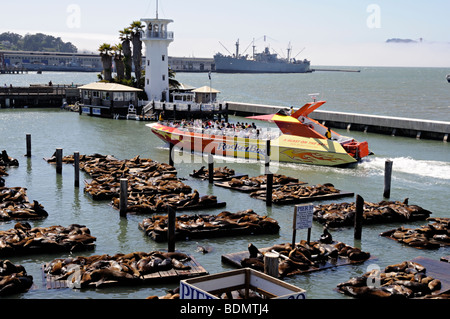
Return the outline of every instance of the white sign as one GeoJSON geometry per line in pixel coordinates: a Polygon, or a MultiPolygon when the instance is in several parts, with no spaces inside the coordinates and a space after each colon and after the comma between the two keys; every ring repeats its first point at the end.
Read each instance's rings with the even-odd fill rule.
{"type": "Polygon", "coordinates": [[[312,228],[314,205],[297,205],[295,208],[294,225],[295,229],[307,229],[312,228]]]}

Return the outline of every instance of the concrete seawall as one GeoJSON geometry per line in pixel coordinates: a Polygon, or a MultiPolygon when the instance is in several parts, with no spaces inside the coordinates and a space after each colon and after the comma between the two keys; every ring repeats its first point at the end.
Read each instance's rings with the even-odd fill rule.
{"type": "MultiPolygon", "coordinates": [[[[396,136],[401,136],[425,139],[439,140],[447,142],[450,132],[450,122],[438,121],[382,116],[338,112],[324,111],[317,110],[310,115],[310,117],[330,127],[351,130],[382,134],[396,136]]],[[[230,115],[249,116],[267,114],[272,114],[286,107],[234,102],[227,102],[229,113],[230,115]]]]}

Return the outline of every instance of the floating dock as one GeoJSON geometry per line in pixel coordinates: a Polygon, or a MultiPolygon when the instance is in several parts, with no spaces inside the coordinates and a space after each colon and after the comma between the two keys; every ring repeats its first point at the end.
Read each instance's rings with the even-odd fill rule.
{"type": "MultiPolygon", "coordinates": [[[[142,280],[138,281],[139,285],[154,284],[159,284],[174,283],[187,279],[202,276],[209,275],[209,272],[206,271],[204,267],[197,262],[194,257],[190,256],[191,260],[184,263],[185,266],[189,266],[192,268],[188,270],[180,270],[172,269],[165,271],[161,271],[149,274],[143,276],[142,280]]],[[[68,284],[67,280],[56,280],[51,276],[47,275],[44,270],[46,265],[41,266],[43,284],[46,289],[59,289],[70,288],[68,284]]],[[[115,281],[107,281],[100,287],[108,287],[117,286],[119,283],[115,281]]],[[[92,284],[92,288],[96,288],[96,286],[92,284]]]]}
{"type": "MultiPolygon", "coordinates": [[[[309,273],[323,270],[337,267],[346,265],[357,264],[361,264],[367,260],[359,261],[352,261],[348,258],[338,257],[340,258],[330,259],[319,264],[318,267],[309,267],[308,269],[304,270],[297,269],[293,272],[287,274],[288,277],[300,274],[309,273]]],[[[222,262],[229,265],[240,269],[243,268],[241,261],[246,258],[249,258],[250,255],[248,251],[243,251],[241,252],[233,253],[222,255],[221,258],[222,262]]],[[[266,248],[259,249],[262,254],[269,251],[270,247],[266,248]]],[[[369,258],[373,260],[373,257],[369,258]]]]}
{"type": "MultiPolygon", "coordinates": [[[[359,131],[396,136],[410,137],[420,139],[426,139],[439,140],[447,142],[450,132],[450,122],[426,120],[385,116],[379,116],[362,114],[338,112],[324,111],[316,110],[311,114],[311,118],[322,123],[327,126],[335,128],[359,131]]],[[[251,116],[269,114],[273,114],[287,107],[283,106],[274,106],[233,102],[227,102],[229,113],[240,116],[251,116]]]]}

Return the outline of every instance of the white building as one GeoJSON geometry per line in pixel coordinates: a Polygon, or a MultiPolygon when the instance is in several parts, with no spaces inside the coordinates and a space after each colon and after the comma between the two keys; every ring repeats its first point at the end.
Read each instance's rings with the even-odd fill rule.
{"type": "Polygon", "coordinates": [[[174,36],[173,32],[169,32],[167,28],[169,24],[173,22],[173,20],[163,19],[158,19],[158,17],[154,19],[140,19],[146,25],[142,35],[142,41],[144,42],[146,55],[145,64],[146,75],[145,84],[145,91],[147,94],[149,101],[169,101],[169,76],[168,72],[169,66],[168,47],[174,40],[174,36]]]}

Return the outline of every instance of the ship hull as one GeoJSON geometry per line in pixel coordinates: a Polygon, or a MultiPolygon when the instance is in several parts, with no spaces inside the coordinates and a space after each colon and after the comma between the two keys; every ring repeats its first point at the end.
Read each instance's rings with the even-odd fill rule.
{"type": "MultiPolygon", "coordinates": [[[[186,132],[157,123],[148,125],[154,134],[164,141],[182,150],[186,153],[195,152],[233,158],[249,159],[262,161],[266,161],[267,142],[263,140],[236,137],[207,135],[196,133],[186,132]]],[[[324,166],[346,166],[357,163],[357,160],[346,152],[344,148],[337,142],[283,134],[278,138],[270,142],[270,160],[273,162],[280,162],[297,163],[324,166]]]]}
{"type": "Polygon", "coordinates": [[[307,73],[311,72],[310,65],[309,63],[299,62],[301,63],[293,63],[275,62],[273,63],[261,62],[222,56],[223,57],[215,57],[215,64],[216,72],[221,73],[307,73]]]}

